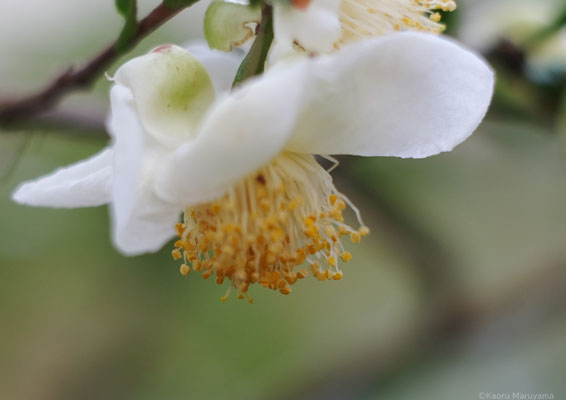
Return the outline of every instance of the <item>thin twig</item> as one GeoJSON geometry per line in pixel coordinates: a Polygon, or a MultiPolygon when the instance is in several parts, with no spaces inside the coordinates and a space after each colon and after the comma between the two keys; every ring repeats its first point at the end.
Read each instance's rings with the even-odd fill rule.
{"type": "Polygon", "coordinates": [[[17,100],[0,102],[0,124],[5,125],[23,119],[30,118],[51,108],[64,96],[74,90],[88,88],[110,67],[113,62],[133,48],[139,41],[162,25],[185,8],[193,4],[193,2],[185,6],[174,9],[168,8],[164,4],[160,4],[143,19],[139,22],[138,31],[126,45],[118,47],[115,41],[80,68],[70,67],[46,87],[38,92],[33,94],[28,97],[17,100]]]}
{"type": "Polygon", "coordinates": [[[75,135],[78,137],[87,137],[95,139],[107,140],[108,138],[103,117],[90,115],[90,114],[74,112],[63,110],[54,110],[41,115],[29,118],[16,120],[4,129],[0,125],[0,135],[5,133],[28,132],[39,132],[63,134],[75,135]]]}

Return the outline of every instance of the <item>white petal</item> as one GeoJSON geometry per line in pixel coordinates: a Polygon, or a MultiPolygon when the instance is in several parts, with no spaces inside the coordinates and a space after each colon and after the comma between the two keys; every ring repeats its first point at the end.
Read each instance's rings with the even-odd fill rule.
{"type": "Polygon", "coordinates": [[[215,89],[217,96],[223,93],[230,91],[234,78],[239,67],[246,54],[242,49],[234,47],[231,52],[225,52],[218,50],[211,50],[206,42],[199,40],[188,44],[185,48],[201,62],[209,74],[215,89]]]}
{"type": "Polygon", "coordinates": [[[483,118],[491,100],[494,80],[493,72],[482,59],[449,40],[426,34],[412,33],[399,33],[354,44],[333,55],[308,61],[312,75],[308,100],[287,149],[299,152],[326,154],[351,154],[369,156],[393,156],[411,158],[421,158],[448,151],[471,135],[483,118]]]}
{"type": "Polygon", "coordinates": [[[162,201],[155,196],[153,189],[153,174],[156,166],[170,150],[161,145],[145,132],[133,104],[133,97],[129,89],[115,84],[111,91],[111,105],[112,113],[107,126],[114,140],[114,181],[112,191],[112,206],[113,236],[116,247],[125,254],[130,255],[156,251],[174,235],[174,227],[180,213],[180,209],[162,201]]]}
{"type": "Polygon", "coordinates": [[[292,6],[286,2],[280,1],[274,3],[274,46],[271,51],[271,59],[277,59],[291,52],[295,40],[306,50],[310,52],[319,52],[323,53],[331,51],[335,42],[339,40],[342,34],[339,18],[340,0],[311,0],[306,9],[302,9],[292,6]]]}
{"type": "Polygon", "coordinates": [[[181,147],[168,161],[161,164],[155,181],[159,197],[184,205],[208,201],[223,194],[238,180],[260,167],[285,148],[292,151],[332,154],[384,155],[406,157],[423,157],[448,150],[471,134],[485,113],[492,93],[493,75],[488,66],[476,56],[451,42],[431,35],[405,33],[361,42],[330,56],[278,63],[261,77],[247,83],[217,104],[207,117],[197,138],[181,147]]]}
{"type": "Polygon", "coordinates": [[[141,122],[149,134],[166,145],[174,145],[193,136],[197,129],[204,113],[214,101],[214,88],[207,72],[198,59],[180,47],[168,45],[164,45],[143,56],[135,58],[126,63],[116,72],[115,79],[116,83],[126,87],[132,91],[137,111],[141,122]]]}
{"type": "Polygon", "coordinates": [[[17,203],[33,206],[40,206],[60,208],[88,207],[105,204],[110,201],[110,189],[112,181],[112,168],[111,164],[113,152],[112,148],[106,148],[92,157],[68,166],[60,168],[49,174],[34,180],[21,184],[12,195],[12,199],[17,203]]]}
{"type": "Polygon", "coordinates": [[[180,209],[176,208],[156,197],[151,188],[147,187],[139,188],[139,192],[137,198],[138,202],[130,213],[122,214],[122,210],[117,208],[117,203],[112,203],[113,227],[113,240],[116,247],[125,255],[136,255],[148,252],[153,252],[157,251],[175,235],[175,224],[179,221],[180,209]]]}
{"type": "Polygon", "coordinates": [[[303,90],[305,83],[307,63],[299,63],[286,68],[279,68],[272,70],[259,79],[250,80],[230,95],[217,103],[208,115],[199,134],[195,140],[182,146],[167,163],[163,164],[157,175],[157,191],[161,197],[186,206],[190,204],[207,201],[226,193],[234,182],[266,163],[281,151],[293,129],[300,110],[303,90]]]}

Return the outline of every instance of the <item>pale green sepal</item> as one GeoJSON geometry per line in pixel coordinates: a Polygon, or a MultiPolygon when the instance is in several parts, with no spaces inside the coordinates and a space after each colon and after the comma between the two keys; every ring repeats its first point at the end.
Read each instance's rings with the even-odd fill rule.
{"type": "Polygon", "coordinates": [[[261,11],[259,7],[253,7],[243,2],[230,1],[224,0],[213,0],[207,9],[204,20],[204,30],[205,36],[210,48],[225,51],[231,51],[232,47],[241,45],[254,35],[254,33],[249,24],[258,24],[261,20],[261,11]]]}
{"type": "Polygon", "coordinates": [[[145,55],[133,59],[122,66],[115,75],[115,82],[130,89],[141,121],[148,133],[165,145],[174,145],[180,140],[192,138],[195,134],[202,118],[215,99],[213,84],[208,73],[198,59],[182,48],[170,45],[165,45],[157,48],[145,55]]]}

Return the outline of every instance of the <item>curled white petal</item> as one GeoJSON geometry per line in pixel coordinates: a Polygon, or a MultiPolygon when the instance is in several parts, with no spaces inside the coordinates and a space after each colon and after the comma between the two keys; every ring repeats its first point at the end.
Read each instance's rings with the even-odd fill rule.
{"type": "Polygon", "coordinates": [[[203,127],[196,139],[184,145],[166,162],[161,165],[156,181],[158,194],[168,201],[186,205],[210,200],[225,193],[233,183],[267,162],[284,149],[303,153],[376,155],[420,158],[450,150],[473,132],[486,112],[493,91],[493,73],[481,59],[450,41],[426,34],[404,33],[358,43],[329,56],[278,63],[263,76],[248,83],[218,103],[203,122],[203,127]]]}
{"type": "Polygon", "coordinates": [[[18,203],[33,206],[39,206],[61,208],[68,208],[98,206],[109,202],[112,180],[112,161],[113,149],[107,148],[91,157],[68,166],[60,168],[49,174],[31,181],[25,182],[18,187],[12,195],[12,199],[18,203]]]}
{"type": "Polygon", "coordinates": [[[462,48],[453,41],[428,34],[412,33],[399,33],[346,46],[338,53],[303,62],[308,63],[311,78],[302,113],[287,147],[291,151],[324,154],[350,154],[368,156],[394,156],[408,158],[421,158],[448,151],[471,135],[483,118],[491,101],[494,79],[493,73],[489,66],[475,54],[462,48]]]}
{"type": "Polygon", "coordinates": [[[294,128],[301,106],[308,65],[301,63],[273,70],[258,79],[251,80],[217,103],[203,122],[202,128],[196,139],[182,146],[167,162],[163,163],[157,175],[157,186],[158,194],[169,201],[185,205],[206,201],[225,193],[234,182],[266,163],[280,153],[294,128]]]}

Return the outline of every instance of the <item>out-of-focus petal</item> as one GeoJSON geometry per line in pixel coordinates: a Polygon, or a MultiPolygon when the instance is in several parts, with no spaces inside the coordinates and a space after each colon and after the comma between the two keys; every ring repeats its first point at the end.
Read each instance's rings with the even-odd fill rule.
{"type": "Polygon", "coordinates": [[[106,148],[92,157],[58,169],[49,174],[31,181],[25,182],[18,187],[12,195],[12,199],[18,203],[33,206],[39,206],[61,208],[68,208],[98,206],[109,202],[112,182],[112,160],[113,152],[112,148],[106,148]]]}

